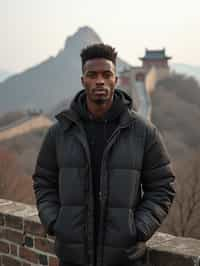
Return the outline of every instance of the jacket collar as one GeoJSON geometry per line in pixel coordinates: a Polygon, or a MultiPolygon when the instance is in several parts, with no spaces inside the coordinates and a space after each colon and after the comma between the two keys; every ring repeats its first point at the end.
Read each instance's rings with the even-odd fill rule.
{"type": "MultiPolygon", "coordinates": [[[[64,110],[56,116],[56,118],[60,123],[64,131],[68,130],[71,126],[75,125],[82,129],[83,127],[82,122],[80,118],[77,114],[76,112],[71,109],[67,109],[69,110],[64,110]]],[[[122,114],[120,118],[119,125],[120,128],[131,126],[134,121],[135,120],[137,115],[136,115],[135,111],[128,109],[122,113],[122,114]]]]}
{"type": "MultiPolygon", "coordinates": [[[[58,121],[59,121],[61,125],[64,130],[68,130],[71,126],[75,125],[79,127],[79,128],[83,128],[83,126],[81,118],[77,112],[71,107],[73,103],[74,100],[73,100],[69,108],[64,110],[55,116],[58,121]]],[[[130,125],[135,119],[137,115],[133,109],[130,109],[130,105],[129,108],[125,109],[125,110],[120,116],[119,127],[125,127],[130,125]]],[[[124,101],[130,102],[130,100],[129,96],[125,93],[119,90],[118,91],[123,94],[124,101]]],[[[74,99],[77,99],[83,92],[83,90],[76,95],[74,99]]]]}

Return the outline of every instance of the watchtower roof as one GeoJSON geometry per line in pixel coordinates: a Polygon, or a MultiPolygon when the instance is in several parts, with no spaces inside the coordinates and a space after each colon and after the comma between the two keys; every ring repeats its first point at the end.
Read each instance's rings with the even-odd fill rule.
{"type": "Polygon", "coordinates": [[[143,57],[138,58],[141,60],[168,60],[172,58],[168,56],[166,56],[165,51],[165,49],[157,50],[150,50],[146,49],[145,52],[145,56],[143,57]]]}

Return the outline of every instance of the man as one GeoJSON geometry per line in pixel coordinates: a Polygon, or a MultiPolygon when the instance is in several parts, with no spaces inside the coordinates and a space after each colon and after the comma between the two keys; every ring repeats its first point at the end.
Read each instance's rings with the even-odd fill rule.
{"type": "Polygon", "coordinates": [[[81,265],[104,266],[117,266],[136,265],[145,254],[145,243],[159,227],[161,223],[167,214],[175,193],[173,188],[174,176],[169,165],[169,160],[157,130],[153,125],[143,120],[132,109],[132,101],[126,93],[115,89],[117,83],[116,68],[116,58],[117,54],[112,47],[102,44],[95,44],[82,50],[81,54],[82,64],[82,84],[85,89],[78,93],[71,104],[70,108],[56,115],[58,122],[49,129],[42,146],[39,154],[35,171],[33,176],[34,186],[40,218],[48,233],[56,236],[55,250],[62,266],[81,265]]]}

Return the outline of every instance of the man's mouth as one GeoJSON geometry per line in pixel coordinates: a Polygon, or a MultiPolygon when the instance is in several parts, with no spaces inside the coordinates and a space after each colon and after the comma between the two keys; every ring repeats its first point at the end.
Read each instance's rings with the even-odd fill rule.
{"type": "Polygon", "coordinates": [[[97,88],[93,90],[94,94],[98,95],[102,95],[107,93],[107,90],[104,88],[97,88]]]}

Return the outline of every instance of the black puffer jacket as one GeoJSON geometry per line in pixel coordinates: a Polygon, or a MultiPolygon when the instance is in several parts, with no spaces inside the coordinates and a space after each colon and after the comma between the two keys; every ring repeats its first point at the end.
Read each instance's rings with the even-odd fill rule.
{"type": "MultiPolygon", "coordinates": [[[[147,241],[158,228],[167,214],[175,193],[173,188],[174,176],[169,165],[169,160],[157,130],[153,125],[146,122],[128,108],[121,114],[119,124],[110,138],[103,154],[101,170],[99,199],[101,213],[99,225],[99,234],[97,252],[97,266],[106,265],[125,265],[134,259],[135,246],[137,241],[147,241]]],[[[84,265],[94,265],[94,240],[93,236],[94,224],[94,202],[92,180],[91,161],[89,147],[83,125],[80,118],[74,110],[70,109],[63,112],[57,116],[58,122],[53,126],[49,130],[40,151],[33,179],[40,219],[49,233],[54,233],[56,237],[56,255],[69,263],[84,265]]]]}
{"type": "Polygon", "coordinates": [[[80,91],[75,98],[72,105],[72,109],[79,115],[83,124],[86,134],[90,152],[93,184],[94,204],[94,218],[95,222],[94,229],[94,238],[96,245],[98,240],[98,234],[100,211],[99,193],[100,189],[100,182],[101,164],[103,153],[109,139],[114,131],[117,127],[119,123],[120,116],[127,108],[131,108],[132,104],[132,100],[129,96],[124,94],[119,90],[116,89],[115,92],[112,107],[100,118],[96,118],[88,111],[86,101],[86,95],[85,90],[80,91]]]}

